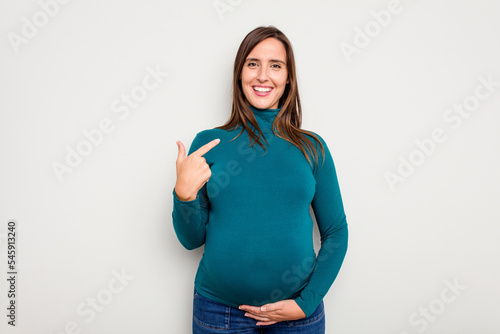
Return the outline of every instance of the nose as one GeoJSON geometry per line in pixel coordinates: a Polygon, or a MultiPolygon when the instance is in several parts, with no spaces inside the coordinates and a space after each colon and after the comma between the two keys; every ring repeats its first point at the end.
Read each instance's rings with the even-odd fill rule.
{"type": "Polygon", "coordinates": [[[261,67],[259,70],[257,77],[257,80],[261,82],[264,82],[268,80],[268,73],[267,71],[268,69],[264,67],[261,67]]]}

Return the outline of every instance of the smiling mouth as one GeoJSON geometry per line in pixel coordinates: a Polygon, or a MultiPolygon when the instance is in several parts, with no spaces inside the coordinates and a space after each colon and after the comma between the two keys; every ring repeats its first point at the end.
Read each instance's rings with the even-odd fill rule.
{"type": "Polygon", "coordinates": [[[261,93],[267,93],[269,92],[274,88],[270,87],[263,87],[253,86],[254,91],[261,93]]]}

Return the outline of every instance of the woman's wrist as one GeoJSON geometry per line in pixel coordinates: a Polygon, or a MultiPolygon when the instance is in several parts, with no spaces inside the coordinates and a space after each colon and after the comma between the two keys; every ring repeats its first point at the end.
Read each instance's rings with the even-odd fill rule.
{"type": "Polygon", "coordinates": [[[176,184],[174,188],[175,193],[179,200],[184,201],[191,201],[196,199],[197,195],[198,194],[189,194],[188,192],[184,191],[182,186],[177,184],[176,184]]]}

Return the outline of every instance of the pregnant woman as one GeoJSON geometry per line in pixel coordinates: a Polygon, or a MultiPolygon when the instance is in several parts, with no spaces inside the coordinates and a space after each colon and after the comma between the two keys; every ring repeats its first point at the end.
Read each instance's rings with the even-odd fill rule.
{"type": "Polygon", "coordinates": [[[194,280],[192,333],[325,333],[325,312],[323,299],[337,276],[347,251],[348,229],[335,167],[329,148],[321,136],[314,132],[301,129],[302,114],[292,47],[287,37],[274,26],[256,28],[245,37],[237,52],[234,65],[232,112],[226,124],[197,133],[187,155],[183,144],[178,141],[177,177],[173,193],[173,226],[178,239],[185,248],[191,250],[204,245],[204,251],[194,280]],[[313,239],[313,220],[310,213],[312,207],[321,237],[321,247],[316,257],[313,239]]]}

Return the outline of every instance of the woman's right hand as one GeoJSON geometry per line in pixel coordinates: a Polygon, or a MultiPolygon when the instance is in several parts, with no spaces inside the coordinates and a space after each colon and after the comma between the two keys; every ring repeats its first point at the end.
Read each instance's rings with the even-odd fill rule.
{"type": "Polygon", "coordinates": [[[177,141],[178,151],[178,156],[176,162],[176,166],[177,178],[175,186],[175,192],[178,198],[183,201],[190,201],[196,199],[198,192],[211,177],[211,171],[209,166],[203,156],[205,154],[219,143],[221,139],[216,139],[202,146],[197,150],[193,152],[187,157],[184,146],[181,141],[177,141]]]}

